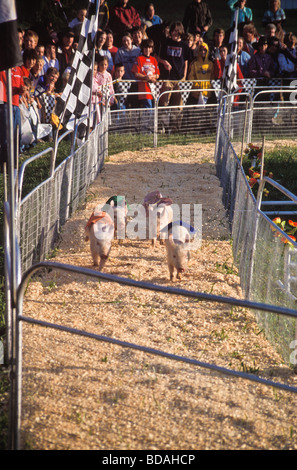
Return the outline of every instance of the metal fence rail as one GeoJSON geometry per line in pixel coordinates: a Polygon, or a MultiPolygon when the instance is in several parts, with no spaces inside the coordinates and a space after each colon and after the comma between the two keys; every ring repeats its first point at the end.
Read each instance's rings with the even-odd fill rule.
{"type": "Polygon", "coordinates": [[[133,343],[129,343],[115,338],[95,334],[90,331],[85,331],[28,317],[22,315],[24,296],[27,284],[33,274],[44,268],[71,272],[111,282],[115,282],[127,286],[131,286],[143,289],[202,300],[254,309],[265,312],[269,315],[276,314],[283,315],[295,319],[297,318],[297,311],[292,309],[228,297],[218,296],[201,292],[195,292],[177,288],[167,287],[120,277],[96,271],[90,269],[71,266],[53,262],[42,262],[28,269],[24,274],[18,290],[17,319],[17,328],[18,334],[16,340],[16,349],[17,353],[13,377],[15,382],[13,388],[16,391],[12,419],[13,421],[11,426],[13,430],[11,446],[15,449],[20,449],[21,413],[22,393],[22,324],[26,323],[47,328],[61,331],[85,338],[90,338],[97,341],[107,343],[161,357],[210,370],[225,375],[243,379],[293,393],[297,393],[296,387],[266,379],[253,374],[230,369],[187,357],[179,356],[163,351],[133,343]]]}

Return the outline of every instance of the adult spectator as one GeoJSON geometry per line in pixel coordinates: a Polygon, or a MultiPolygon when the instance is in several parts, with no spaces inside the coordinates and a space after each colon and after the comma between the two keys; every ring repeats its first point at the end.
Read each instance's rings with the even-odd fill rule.
{"type": "Polygon", "coordinates": [[[110,16],[109,25],[110,29],[114,32],[114,40],[117,47],[121,47],[121,39],[124,32],[129,31],[131,32],[132,28],[136,26],[140,26],[141,24],[140,16],[138,12],[133,6],[129,5],[129,0],[118,0],[115,6],[110,8],[110,16]]]}
{"type": "Polygon", "coordinates": [[[297,54],[296,45],[297,39],[295,35],[291,32],[285,34],[284,43],[287,49],[283,48],[279,51],[278,57],[279,71],[281,77],[288,78],[297,78],[297,54]]]}
{"type": "Polygon", "coordinates": [[[252,78],[261,78],[265,80],[272,78],[274,75],[275,70],[275,66],[274,61],[271,55],[267,53],[268,44],[267,40],[265,36],[261,36],[258,42],[257,48],[257,52],[251,56],[249,63],[249,76],[252,78]]]}
{"type": "Polygon", "coordinates": [[[141,48],[141,44],[144,38],[143,31],[141,27],[135,27],[131,30],[132,40],[134,45],[141,48]]]}
{"type": "Polygon", "coordinates": [[[188,4],[185,10],[183,20],[183,24],[185,32],[189,32],[193,34],[197,31],[201,33],[204,36],[212,25],[212,15],[207,3],[203,1],[199,0],[192,0],[192,2],[188,4]]]}
{"type": "Polygon", "coordinates": [[[154,26],[155,25],[162,24],[163,21],[162,20],[159,16],[155,14],[155,8],[153,3],[147,3],[144,9],[144,15],[141,19],[141,23],[144,24],[148,27],[154,26]]]}
{"type": "Polygon", "coordinates": [[[251,23],[246,25],[243,28],[243,35],[245,43],[244,44],[244,50],[250,54],[251,56],[254,54],[255,50],[255,46],[257,45],[258,39],[258,34],[255,25],[251,23]]]}
{"type": "Polygon", "coordinates": [[[251,58],[250,54],[247,53],[244,49],[244,38],[239,36],[238,40],[237,59],[237,61],[244,78],[247,78],[249,75],[249,65],[248,65],[251,58]]]}
{"type": "Polygon", "coordinates": [[[253,14],[251,9],[247,7],[246,8],[247,1],[245,0],[228,0],[228,5],[232,12],[231,25],[231,27],[234,21],[235,12],[237,8],[239,9],[238,18],[238,25],[239,33],[242,34],[243,25],[251,23],[253,19],[253,14]]]}
{"type": "Polygon", "coordinates": [[[269,3],[269,9],[264,12],[264,17],[263,15],[262,23],[264,27],[268,24],[270,23],[274,23],[276,25],[280,24],[282,27],[286,19],[285,11],[281,8],[281,4],[280,0],[270,0],[269,3]]]}
{"type": "Polygon", "coordinates": [[[208,42],[209,50],[209,54],[208,52],[209,58],[212,62],[213,61],[220,58],[219,48],[221,47],[224,42],[225,37],[225,33],[224,29],[220,28],[216,28],[213,33],[213,40],[208,42]]]}
{"type": "Polygon", "coordinates": [[[84,20],[87,14],[87,9],[83,8],[80,8],[77,12],[76,16],[70,23],[69,21],[68,27],[74,32],[74,36],[75,38],[74,42],[78,44],[81,28],[84,20]]]}
{"type": "Polygon", "coordinates": [[[75,50],[73,46],[74,42],[74,33],[72,29],[67,27],[62,30],[60,37],[60,41],[59,45],[57,49],[57,58],[59,62],[59,70],[60,74],[56,87],[57,91],[60,92],[62,88],[62,76],[64,72],[67,67],[71,66],[75,54],[75,50]]]}
{"type": "Polygon", "coordinates": [[[118,49],[114,44],[114,36],[112,30],[108,29],[104,32],[106,32],[106,39],[104,47],[104,49],[108,50],[111,54],[114,63],[115,61],[115,56],[118,49]]]}
{"type": "Polygon", "coordinates": [[[275,37],[276,35],[276,29],[277,29],[275,24],[271,23],[270,23],[266,25],[265,30],[265,35],[267,39],[267,40],[271,37],[275,37]]]}
{"type": "Polygon", "coordinates": [[[35,49],[37,45],[39,40],[39,36],[38,35],[35,31],[31,30],[27,30],[25,33],[23,41],[23,46],[24,50],[33,49],[35,49]]]}
{"type": "Polygon", "coordinates": [[[107,69],[108,73],[112,74],[113,70],[114,64],[110,51],[104,48],[104,45],[106,42],[107,35],[105,31],[99,31],[97,32],[96,45],[96,54],[102,56],[106,56],[108,61],[108,67],[107,69]]]}
{"type": "Polygon", "coordinates": [[[133,44],[131,34],[128,32],[123,35],[122,42],[122,46],[118,50],[115,57],[115,64],[122,63],[125,69],[125,73],[123,78],[126,80],[135,80],[135,77],[132,71],[132,68],[137,58],[141,53],[141,49],[133,44]]]}
{"type": "Polygon", "coordinates": [[[108,28],[109,20],[109,16],[110,16],[108,3],[104,0],[100,0],[100,6],[98,16],[98,29],[102,30],[106,30],[107,26],[108,28]]]}

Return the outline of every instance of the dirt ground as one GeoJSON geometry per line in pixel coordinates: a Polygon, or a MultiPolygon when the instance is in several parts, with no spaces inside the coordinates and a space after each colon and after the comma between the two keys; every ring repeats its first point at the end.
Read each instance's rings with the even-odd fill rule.
{"type": "MultiPolygon", "coordinates": [[[[23,391],[22,448],[39,449],[189,450],[226,449],[297,449],[296,395],[246,380],[234,378],[211,370],[113,344],[41,327],[24,324],[23,356],[24,360],[23,391]]],[[[227,368],[256,374],[264,378],[297,386],[297,377],[268,342],[256,322],[252,312],[240,308],[130,287],[73,274],[53,271],[41,273],[30,282],[25,296],[24,315],[81,330],[227,368]]],[[[241,298],[240,280],[232,260],[232,249],[226,214],[221,202],[222,190],[215,174],[213,145],[192,144],[188,146],[170,146],[163,148],[121,153],[109,158],[103,170],[89,190],[85,204],[63,228],[61,240],[53,261],[93,268],[89,245],[84,240],[84,227],[94,208],[116,194],[126,195],[128,203],[141,203],[146,193],[158,189],[177,204],[202,204],[202,246],[192,252],[188,271],[174,284],[170,283],[164,246],[157,245],[153,250],[149,241],[125,240],[120,244],[115,241],[104,272],[121,276],[196,291],[241,298]]]]}

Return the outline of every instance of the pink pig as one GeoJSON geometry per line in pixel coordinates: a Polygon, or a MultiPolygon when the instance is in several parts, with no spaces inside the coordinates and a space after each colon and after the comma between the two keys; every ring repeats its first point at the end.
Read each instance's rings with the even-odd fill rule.
{"type": "Polygon", "coordinates": [[[110,216],[106,212],[102,211],[95,211],[89,219],[85,228],[85,235],[86,233],[85,241],[90,241],[90,249],[93,260],[94,266],[99,266],[99,271],[102,271],[105,265],[110,253],[113,237],[114,239],[114,224],[110,216]]]}

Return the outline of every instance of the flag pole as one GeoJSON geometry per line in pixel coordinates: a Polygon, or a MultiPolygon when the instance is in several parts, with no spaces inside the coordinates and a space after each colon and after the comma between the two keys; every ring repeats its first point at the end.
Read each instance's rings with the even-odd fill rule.
{"type": "MultiPolygon", "coordinates": [[[[88,120],[87,135],[87,139],[90,133],[92,109],[92,99],[93,83],[94,73],[95,53],[95,48],[94,46],[92,53],[92,65],[91,76],[90,81],[91,79],[90,88],[90,100],[88,114],[88,120]]],[[[96,13],[97,23],[95,41],[95,46],[96,44],[96,40],[98,28],[98,16],[100,8],[100,4],[99,0],[96,0],[96,13]]],[[[95,105],[95,110],[96,108],[96,104],[97,96],[96,94],[95,105]]],[[[96,116],[96,113],[93,115],[96,116]]]]}

